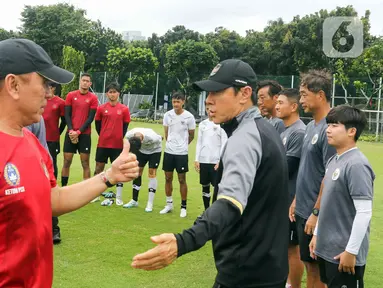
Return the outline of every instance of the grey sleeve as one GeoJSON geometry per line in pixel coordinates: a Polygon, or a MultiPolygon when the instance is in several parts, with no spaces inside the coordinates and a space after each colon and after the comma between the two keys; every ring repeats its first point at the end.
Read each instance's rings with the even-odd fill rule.
{"type": "Polygon", "coordinates": [[[322,155],[323,167],[326,167],[328,161],[335,153],[336,155],[336,149],[332,146],[328,144],[328,141],[326,133],[326,129],[324,129],[321,134],[320,137],[321,145],[322,155]]]}
{"type": "Polygon", "coordinates": [[[218,195],[217,199],[227,199],[237,206],[241,212],[246,208],[247,202],[253,186],[257,170],[260,164],[262,156],[262,145],[259,133],[255,123],[249,123],[249,125],[232,136],[228,140],[222,156],[223,172],[221,181],[218,187],[218,195]]]}
{"type": "Polygon", "coordinates": [[[46,140],[46,134],[45,125],[43,117],[42,116],[40,122],[36,123],[33,124],[26,127],[29,130],[37,137],[41,145],[48,151],[49,151],[46,140]]]}
{"type": "Polygon", "coordinates": [[[287,147],[286,156],[295,157],[300,158],[301,157],[302,143],[303,145],[304,136],[305,134],[303,130],[300,130],[293,133],[292,133],[289,139],[287,147]]]}
{"type": "Polygon", "coordinates": [[[347,180],[347,185],[351,196],[353,200],[373,200],[373,184],[375,176],[370,166],[363,163],[354,163],[346,167],[345,173],[347,180]]]}
{"type": "Polygon", "coordinates": [[[277,121],[274,126],[275,126],[276,129],[279,134],[280,134],[285,131],[285,126],[282,120],[281,121],[277,121]]]}

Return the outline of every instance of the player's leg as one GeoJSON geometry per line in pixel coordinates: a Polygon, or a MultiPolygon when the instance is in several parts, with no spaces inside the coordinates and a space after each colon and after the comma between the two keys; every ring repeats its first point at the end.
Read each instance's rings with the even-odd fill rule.
{"type": "Polygon", "coordinates": [[[186,179],[186,174],[188,171],[188,155],[176,155],[176,171],[177,171],[180,188],[181,200],[181,208],[180,217],[184,218],[185,217],[187,216],[187,195],[188,189],[186,179]]]}
{"type": "MultiPolygon", "coordinates": [[[[97,175],[104,171],[105,165],[107,163],[108,157],[106,150],[106,148],[98,147],[97,146],[96,153],[96,158],[95,156],[96,163],[95,172],[94,170],[94,175],[97,175]]],[[[93,203],[100,200],[100,196],[97,197],[90,202],[93,203]]]]}
{"type": "Polygon", "coordinates": [[[307,235],[304,230],[306,224],[306,220],[296,215],[296,225],[298,236],[300,255],[301,261],[303,261],[307,274],[307,288],[325,288],[325,284],[320,280],[320,273],[319,269],[318,262],[312,258],[311,258],[309,249],[309,245],[312,239],[312,235],[307,235]]]}
{"type": "Polygon", "coordinates": [[[160,214],[164,214],[168,213],[173,210],[173,201],[172,197],[173,185],[173,172],[175,168],[175,155],[170,154],[165,152],[164,154],[163,165],[163,169],[165,173],[165,185],[166,201],[166,205],[163,210],[160,211],[160,214]]]}
{"type": "Polygon", "coordinates": [[[142,176],[144,169],[145,166],[149,159],[147,154],[144,154],[140,152],[138,152],[136,156],[137,158],[139,169],[139,175],[137,178],[133,180],[132,185],[132,190],[133,188],[132,194],[132,198],[128,203],[123,206],[125,208],[133,208],[138,206],[138,198],[142,183],[142,176]]]}
{"type": "Polygon", "coordinates": [[[285,287],[294,287],[300,288],[301,286],[302,277],[304,272],[304,265],[300,258],[300,252],[298,242],[298,238],[296,228],[296,222],[290,222],[290,230],[289,241],[290,241],[288,250],[289,266],[289,274],[287,283],[290,285],[285,287]]]}
{"type": "Polygon", "coordinates": [[[64,150],[63,148],[64,153],[63,166],[61,173],[61,186],[65,186],[68,184],[70,169],[71,164],[73,159],[73,155],[77,152],[77,145],[79,144],[73,144],[70,139],[68,132],[65,136],[64,141],[64,150]]]}
{"type": "Polygon", "coordinates": [[[161,157],[161,153],[160,152],[158,153],[154,153],[150,155],[149,160],[149,173],[148,196],[148,200],[147,205],[145,209],[146,212],[152,212],[153,208],[153,204],[158,184],[157,178],[156,177],[158,165],[159,165],[161,157]]]}
{"type": "Polygon", "coordinates": [[[83,169],[83,179],[89,179],[91,174],[90,171],[90,162],[91,142],[91,136],[87,134],[80,134],[79,137],[78,147],[80,155],[81,164],[83,169]]]}
{"type": "Polygon", "coordinates": [[[210,184],[209,173],[208,169],[209,167],[208,165],[210,164],[200,163],[200,174],[199,172],[200,179],[200,183],[202,187],[202,197],[205,210],[210,206],[210,184]]]}
{"type": "MultiPolygon", "coordinates": [[[[47,142],[48,149],[50,154],[51,155],[54,169],[54,175],[57,180],[58,173],[57,160],[57,155],[60,151],[59,142],[47,142]]],[[[58,222],[59,222],[58,217],[52,217],[52,223],[53,243],[57,244],[61,242],[60,228],[59,229],[58,222]]]]}
{"type": "MultiPolygon", "coordinates": [[[[122,196],[123,188],[123,183],[117,183],[116,186],[116,205],[118,206],[122,206],[123,204],[122,196]]],[[[109,156],[108,154],[111,163],[115,161],[121,153],[122,151],[122,149],[109,149],[109,156]]]]}

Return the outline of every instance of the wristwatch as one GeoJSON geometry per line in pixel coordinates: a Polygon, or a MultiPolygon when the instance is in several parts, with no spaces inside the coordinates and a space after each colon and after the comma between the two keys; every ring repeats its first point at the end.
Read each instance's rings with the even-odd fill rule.
{"type": "Polygon", "coordinates": [[[116,185],[111,183],[110,182],[107,177],[105,172],[102,172],[99,174],[102,180],[106,185],[108,187],[112,187],[116,185]]]}
{"type": "Polygon", "coordinates": [[[318,216],[319,214],[319,209],[315,208],[312,210],[312,213],[314,216],[318,216]]]}

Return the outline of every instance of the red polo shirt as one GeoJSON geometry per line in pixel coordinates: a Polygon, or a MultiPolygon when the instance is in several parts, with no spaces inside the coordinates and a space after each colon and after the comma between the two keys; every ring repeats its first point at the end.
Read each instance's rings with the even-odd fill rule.
{"type": "Polygon", "coordinates": [[[56,187],[56,180],[54,176],[52,161],[48,153],[31,132],[23,128],[24,137],[16,137],[0,132],[0,256],[0,287],[51,288],[53,276],[52,211],[51,206],[51,188],[56,187]]]}
{"type": "Polygon", "coordinates": [[[108,102],[98,107],[95,118],[96,121],[101,121],[101,130],[97,147],[117,149],[123,149],[123,123],[130,123],[130,113],[128,107],[118,102],[114,107],[108,102]]]}
{"type": "Polygon", "coordinates": [[[58,96],[54,96],[53,98],[47,100],[47,104],[44,110],[43,116],[46,129],[46,142],[60,142],[59,123],[60,117],[65,116],[65,101],[58,96]]]}

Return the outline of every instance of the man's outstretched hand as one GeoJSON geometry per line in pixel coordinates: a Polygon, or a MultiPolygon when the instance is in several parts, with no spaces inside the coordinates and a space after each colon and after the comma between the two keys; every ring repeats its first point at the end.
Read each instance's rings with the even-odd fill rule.
{"type": "Polygon", "coordinates": [[[130,153],[130,144],[128,140],[124,139],[124,143],[123,150],[117,159],[112,163],[111,167],[106,171],[107,177],[112,184],[123,182],[127,182],[131,181],[135,179],[139,176],[139,171],[138,162],[135,154],[130,153]]]}
{"type": "Polygon", "coordinates": [[[158,245],[144,253],[136,255],[133,259],[131,266],[136,269],[151,270],[156,270],[161,269],[169,265],[177,258],[177,254],[178,250],[176,237],[172,233],[168,233],[155,236],[151,237],[151,241],[158,245]]]}

